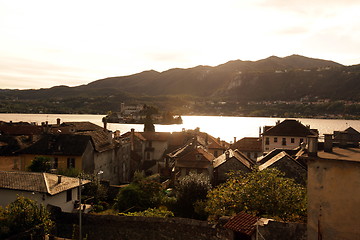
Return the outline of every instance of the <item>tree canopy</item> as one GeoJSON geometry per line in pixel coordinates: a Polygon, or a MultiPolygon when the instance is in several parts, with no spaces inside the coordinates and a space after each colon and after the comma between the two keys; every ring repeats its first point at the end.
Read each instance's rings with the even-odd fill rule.
{"type": "Polygon", "coordinates": [[[35,157],[33,161],[32,159],[31,165],[28,167],[30,171],[35,172],[50,172],[51,167],[52,167],[50,158],[49,157],[39,156],[37,157],[35,157]]]}
{"type": "Polygon", "coordinates": [[[231,174],[230,178],[223,184],[210,191],[207,197],[206,210],[212,216],[232,215],[241,211],[245,211],[263,217],[279,218],[285,221],[301,221],[306,219],[306,191],[304,187],[296,183],[293,179],[285,178],[283,173],[276,169],[266,169],[262,171],[255,171],[248,173],[235,172],[231,174]]]}
{"type": "Polygon", "coordinates": [[[179,181],[176,186],[176,190],[177,202],[176,204],[177,208],[177,214],[182,217],[195,218],[197,219],[202,218],[197,210],[197,208],[201,205],[201,201],[206,199],[207,194],[211,187],[210,181],[209,177],[204,174],[199,174],[191,172],[190,171],[189,175],[183,177],[179,179],[179,181]]]}
{"type": "Polygon", "coordinates": [[[39,205],[33,200],[24,197],[18,196],[16,200],[10,204],[4,209],[0,209],[0,238],[2,239],[13,235],[19,233],[30,230],[32,235],[40,237],[39,239],[47,233],[49,233],[54,223],[50,219],[50,214],[43,205],[39,205]]]}

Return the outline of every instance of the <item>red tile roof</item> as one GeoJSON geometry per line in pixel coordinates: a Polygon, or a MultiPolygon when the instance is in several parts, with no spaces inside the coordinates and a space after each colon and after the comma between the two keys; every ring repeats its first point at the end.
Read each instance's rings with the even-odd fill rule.
{"type": "Polygon", "coordinates": [[[237,160],[245,166],[250,169],[252,168],[253,162],[243,154],[237,150],[234,150],[230,149],[226,151],[228,151],[229,156],[227,159],[226,154],[226,152],[218,157],[214,160],[214,168],[216,168],[223,164],[229,160],[233,158],[237,160]]]}
{"type": "Polygon", "coordinates": [[[250,215],[244,212],[240,212],[239,214],[231,218],[224,226],[225,228],[238,232],[245,234],[249,236],[253,234],[256,228],[256,225],[255,225],[259,219],[258,217],[250,215]]]}
{"type": "Polygon", "coordinates": [[[171,133],[167,132],[139,132],[145,140],[150,141],[169,141],[170,137],[171,137],[171,133]]]}
{"type": "Polygon", "coordinates": [[[309,128],[300,123],[299,121],[291,119],[287,119],[282,122],[277,124],[277,125],[272,127],[264,132],[263,135],[266,136],[288,136],[305,137],[310,135],[314,135],[318,134],[316,133],[309,128]]]}
{"type": "Polygon", "coordinates": [[[230,148],[234,150],[237,149],[240,151],[249,152],[261,152],[262,150],[262,140],[256,137],[245,137],[235,142],[237,143],[232,144],[230,148]]]}
{"type": "MultiPolygon", "coordinates": [[[[65,176],[61,176],[61,181],[62,182],[58,183],[58,175],[55,174],[45,173],[27,172],[11,171],[0,171],[0,188],[24,191],[37,192],[46,193],[52,195],[74,188],[79,186],[79,179],[65,176]]],[[[82,180],[82,185],[91,182],[88,180],[82,180]]]]}

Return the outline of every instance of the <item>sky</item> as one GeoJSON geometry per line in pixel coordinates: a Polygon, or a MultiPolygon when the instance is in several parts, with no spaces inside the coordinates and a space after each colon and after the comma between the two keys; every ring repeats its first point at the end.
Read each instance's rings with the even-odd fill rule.
{"type": "Polygon", "coordinates": [[[130,75],[147,70],[165,71],[172,68],[189,68],[201,65],[216,66],[236,59],[256,61],[273,55],[283,57],[295,54],[334,61],[346,65],[360,64],[360,0],[354,0],[126,0],[0,0],[0,89],[36,89],[62,85],[76,86],[109,77],[130,75]]]}

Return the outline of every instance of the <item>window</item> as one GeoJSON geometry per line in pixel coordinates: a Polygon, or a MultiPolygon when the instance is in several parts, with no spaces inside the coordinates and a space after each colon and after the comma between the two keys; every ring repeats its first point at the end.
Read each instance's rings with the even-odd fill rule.
{"type": "Polygon", "coordinates": [[[265,140],[265,145],[269,145],[269,137],[266,137],[265,140]]]}
{"type": "Polygon", "coordinates": [[[72,189],[68,189],[70,190],[67,190],[66,195],[66,201],[68,202],[72,200],[72,189]]]}
{"type": "Polygon", "coordinates": [[[282,138],[282,145],[284,146],[288,145],[286,143],[286,138],[282,138]]]}
{"type": "Polygon", "coordinates": [[[291,138],[291,143],[295,143],[295,139],[293,138],[291,138]]]}
{"type": "Polygon", "coordinates": [[[214,150],[214,157],[218,157],[218,151],[216,150],[214,150]]]}
{"type": "Polygon", "coordinates": [[[274,143],[277,143],[278,142],[278,138],[276,137],[274,137],[274,143]]]}
{"type": "Polygon", "coordinates": [[[146,158],[147,160],[151,160],[151,156],[150,152],[147,152],[146,154],[146,158]]]}
{"type": "Polygon", "coordinates": [[[302,138],[300,138],[300,143],[303,143],[304,141],[304,139],[302,138]]]}
{"type": "Polygon", "coordinates": [[[251,153],[249,152],[247,152],[247,157],[250,158],[251,158],[251,153]]]}
{"type": "Polygon", "coordinates": [[[67,158],[67,168],[75,168],[75,158],[67,158]]]}

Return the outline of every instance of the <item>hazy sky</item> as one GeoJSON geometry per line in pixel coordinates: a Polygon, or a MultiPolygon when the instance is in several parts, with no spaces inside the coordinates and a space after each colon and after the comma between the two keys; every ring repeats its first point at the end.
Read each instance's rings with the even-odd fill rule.
{"type": "Polygon", "coordinates": [[[107,77],[128,75],[151,69],[162,71],[177,67],[186,68],[202,65],[216,66],[231,60],[258,60],[274,55],[281,57],[296,54],[335,61],[345,65],[360,64],[360,0],[203,0],[56,0],[0,0],[0,88],[20,89],[35,88],[45,88],[58,85],[76,86],[107,77]]]}

